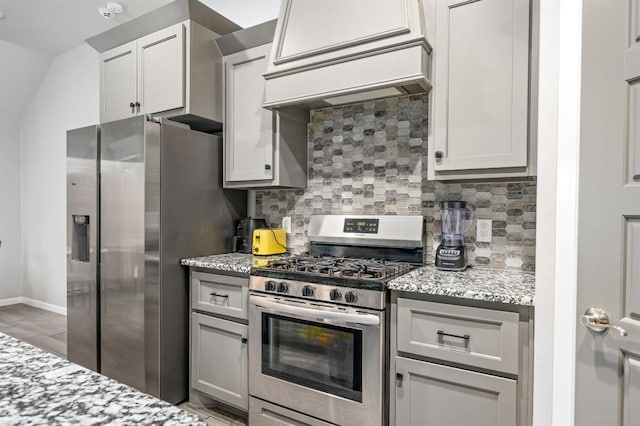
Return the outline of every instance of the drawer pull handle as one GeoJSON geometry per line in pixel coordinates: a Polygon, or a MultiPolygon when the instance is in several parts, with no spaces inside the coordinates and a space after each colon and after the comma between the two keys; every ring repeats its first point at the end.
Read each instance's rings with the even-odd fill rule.
{"type": "Polygon", "coordinates": [[[470,335],[458,335],[446,333],[442,330],[438,330],[436,334],[440,337],[438,338],[441,339],[446,336],[449,337],[463,339],[467,345],[470,339],[470,335]]]}
{"type": "Polygon", "coordinates": [[[218,294],[214,292],[215,293],[210,293],[211,296],[215,298],[221,297],[219,298],[224,298],[228,299],[229,297],[229,295],[226,295],[218,294]]]}
{"type": "Polygon", "coordinates": [[[397,387],[402,387],[403,381],[404,378],[402,373],[396,373],[396,379],[397,387]]]}

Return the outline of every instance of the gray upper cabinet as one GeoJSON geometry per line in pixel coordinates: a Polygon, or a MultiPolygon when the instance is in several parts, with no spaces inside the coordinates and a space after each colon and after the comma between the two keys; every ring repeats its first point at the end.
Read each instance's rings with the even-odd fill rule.
{"type": "Polygon", "coordinates": [[[531,70],[530,43],[530,0],[433,0],[435,39],[433,55],[434,69],[432,99],[432,131],[429,150],[430,156],[429,179],[448,179],[482,177],[526,176],[535,174],[535,144],[529,126],[533,101],[529,95],[531,70]]]}
{"type": "Polygon", "coordinates": [[[224,187],[229,188],[252,188],[275,187],[305,188],[307,184],[307,126],[309,118],[308,111],[294,107],[273,111],[262,108],[265,98],[265,81],[263,77],[271,48],[271,42],[228,55],[224,57],[225,105],[224,149],[225,153],[225,171],[224,187]]]}
{"type": "Polygon", "coordinates": [[[271,44],[265,44],[229,56],[224,58],[225,74],[225,101],[226,123],[225,130],[226,152],[225,159],[226,170],[225,174],[227,182],[258,181],[272,181],[274,176],[273,169],[273,112],[262,108],[264,100],[264,80],[262,76],[266,69],[271,44]]]}
{"type": "Polygon", "coordinates": [[[136,97],[136,87],[137,83],[136,72],[137,63],[136,58],[136,42],[134,41],[110,50],[100,55],[100,79],[101,85],[100,89],[101,97],[100,114],[102,123],[125,118],[134,115],[134,106],[130,104],[135,103],[136,97]]]}
{"type": "Polygon", "coordinates": [[[140,113],[151,113],[184,107],[184,103],[185,79],[184,80],[185,60],[184,25],[179,24],[154,33],[137,40],[138,71],[137,76],[137,99],[140,104],[140,113]]]}
{"type": "Polygon", "coordinates": [[[188,20],[149,34],[133,41],[106,51],[100,54],[100,121],[104,123],[141,114],[162,114],[170,117],[177,116],[196,116],[222,124],[222,76],[220,70],[221,55],[213,41],[219,35],[194,21],[188,20]]]}

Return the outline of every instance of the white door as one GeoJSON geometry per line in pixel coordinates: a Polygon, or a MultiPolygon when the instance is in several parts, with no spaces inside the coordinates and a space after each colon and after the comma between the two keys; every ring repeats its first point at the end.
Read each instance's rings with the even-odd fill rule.
{"type": "Polygon", "coordinates": [[[185,103],[185,46],[184,25],[180,23],[138,39],[137,44],[138,70],[138,92],[137,100],[140,104],[138,112],[148,114],[160,112],[183,107],[185,103]]]}
{"type": "Polygon", "coordinates": [[[101,123],[108,122],[130,117],[135,115],[136,89],[136,42],[134,41],[105,52],[100,55],[100,76],[101,86],[100,113],[101,123]]]}
{"type": "Polygon", "coordinates": [[[638,1],[584,0],[582,4],[582,59],[580,129],[577,311],[579,316],[590,308],[598,308],[608,315],[611,327],[597,331],[597,324],[605,318],[596,314],[581,318],[583,322],[596,327],[596,332],[578,322],[576,338],[575,425],[640,425],[640,44],[638,40],[638,1]]]}
{"type": "Polygon", "coordinates": [[[273,112],[262,108],[265,98],[265,82],[263,76],[266,70],[272,44],[266,44],[227,56],[224,60],[225,72],[225,172],[227,181],[261,181],[273,179],[274,174],[273,153],[274,144],[273,133],[273,112]]]}

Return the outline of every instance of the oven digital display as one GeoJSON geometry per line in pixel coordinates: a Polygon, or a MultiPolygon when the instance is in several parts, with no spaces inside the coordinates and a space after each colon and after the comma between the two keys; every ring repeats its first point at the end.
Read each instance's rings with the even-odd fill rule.
{"type": "Polygon", "coordinates": [[[364,219],[356,218],[346,218],[344,224],[343,232],[348,233],[361,233],[376,234],[378,233],[379,219],[368,218],[364,219]]]}

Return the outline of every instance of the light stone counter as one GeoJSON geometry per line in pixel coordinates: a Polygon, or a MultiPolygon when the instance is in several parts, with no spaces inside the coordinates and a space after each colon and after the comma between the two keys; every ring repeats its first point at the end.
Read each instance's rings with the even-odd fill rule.
{"type": "Polygon", "coordinates": [[[0,425],[104,425],[108,424],[121,425],[204,425],[198,417],[168,403],[146,394],[14,338],[0,333],[0,425]]]}
{"type": "Polygon", "coordinates": [[[463,272],[439,271],[432,264],[417,269],[392,280],[388,284],[388,288],[393,290],[470,299],[527,306],[534,306],[535,284],[535,277],[533,273],[470,268],[463,272]]]}

